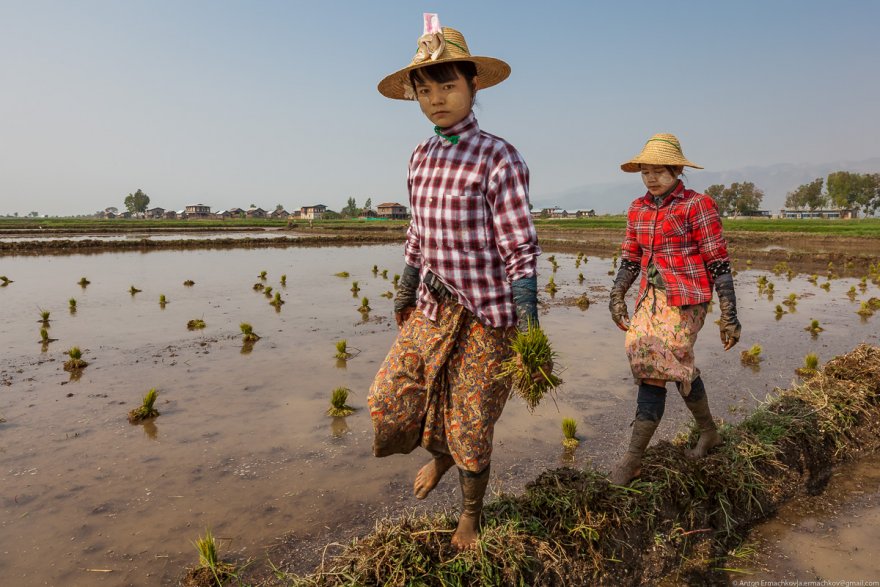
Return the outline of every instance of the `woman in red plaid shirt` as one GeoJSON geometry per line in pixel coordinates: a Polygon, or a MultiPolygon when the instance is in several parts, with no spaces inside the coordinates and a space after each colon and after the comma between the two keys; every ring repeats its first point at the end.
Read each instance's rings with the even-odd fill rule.
{"type": "Polygon", "coordinates": [[[667,381],[674,381],[696,421],[701,434],[695,448],[686,452],[690,458],[700,458],[722,441],[712,417],[700,371],[694,364],[693,346],[705,319],[714,284],[721,310],[720,337],[726,351],[739,341],[741,328],[736,313],[736,300],[726,242],[716,204],[710,197],[685,188],[679,177],[685,166],[702,169],[686,159],[677,138],[670,134],[656,134],[648,141],[640,154],[620,167],[625,171],[640,174],[648,192],[633,202],[628,212],[626,236],[622,246],[622,261],[611,292],[610,309],[614,322],[626,333],[626,351],[638,386],[637,407],[629,449],[610,476],[611,483],[624,485],[639,475],[642,456],[664,413],[667,381]],[[641,273],[641,277],[633,319],[628,316],[625,294],[641,273]]]}
{"type": "Polygon", "coordinates": [[[422,445],[433,457],[419,470],[414,483],[414,496],[424,500],[453,465],[457,466],[463,499],[462,513],[451,543],[459,549],[474,548],[488,479],[494,427],[509,394],[510,381],[497,379],[503,361],[510,357],[510,337],[517,327],[526,329],[529,321],[537,323],[536,259],[540,252],[528,205],[528,169],[521,155],[506,141],[481,130],[472,111],[476,91],[497,84],[509,76],[510,66],[494,58],[472,56],[462,35],[454,29],[440,27],[435,14],[426,14],[424,34],[419,38],[418,51],[409,66],[383,79],[378,90],[391,99],[416,99],[423,113],[434,125],[435,134],[416,147],[409,162],[408,186],[412,217],[404,250],[405,266],[393,308],[400,332],[374,381],[368,398],[375,434],[373,450],[376,457],[409,452],[422,445]]]}

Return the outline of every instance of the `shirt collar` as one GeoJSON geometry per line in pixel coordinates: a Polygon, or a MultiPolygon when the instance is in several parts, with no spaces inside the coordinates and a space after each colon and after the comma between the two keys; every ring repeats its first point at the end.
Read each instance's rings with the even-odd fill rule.
{"type": "MultiPolygon", "coordinates": [[[[472,110],[464,119],[452,126],[442,129],[443,134],[450,136],[455,135],[459,136],[459,142],[463,141],[478,134],[480,130],[478,122],[472,110]]],[[[447,147],[453,144],[437,135],[437,139],[442,145],[447,147]]]]}
{"type": "MultiPolygon", "coordinates": [[[[664,202],[672,198],[683,198],[685,189],[683,182],[679,179],[677,185],[673,191],[667,196],[664,202]]],[[[646,191],[645,195],[643,198],[644,202],[653,205],[655,204],[654,196],[649,192],[651,191],[646,191]]]]}

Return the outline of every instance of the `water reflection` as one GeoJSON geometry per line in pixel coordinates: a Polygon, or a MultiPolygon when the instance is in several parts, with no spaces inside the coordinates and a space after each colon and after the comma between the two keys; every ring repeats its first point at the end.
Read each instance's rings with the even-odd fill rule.
{"type": "Polygon", "coordinates": [[[72,369],[70,372],[69,381],[72,382],[76,382],[80,380],[82,376],[82,369],[72,369]]]}
{"type": "Polygon", "coordinates": [[[145,434],[149,439],[153,440],[157,440],[158,429],[153,419],[149,419],[143,423],[143,429],[145,434]]]}
{"type": "Polygon", "coordinates": [[[334,438],[339,438],[347,434],[350,430],[345,417],[333,417],[331,423],[331,433],[334,438]]]}
{"type": "Polygon", "coordinates": [[[254,347],[255,341],[244,341],[240,350],[240,354],[247,355],[251,353],[254,347]]]}
{"type": "Polygon", "coordinates": [[[336,367],[340,369],[346,369],[347,367],[347,359],[337,358],[336,361],[336,367]]]}

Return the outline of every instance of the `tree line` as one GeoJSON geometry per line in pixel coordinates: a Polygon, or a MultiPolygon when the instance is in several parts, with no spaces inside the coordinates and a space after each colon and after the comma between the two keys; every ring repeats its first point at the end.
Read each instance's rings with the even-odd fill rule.
{"type": "MultiPolygon", "coordinates": [[[[880,209],[880,173],[864,174],[842,171],[836,171],[823,178],[818,178],[795,189],[787,194],[785,202],[786,208],[815,210],[824,208],[830,205],[843,209],[863,210],[869,215],[880,209]]],[[[725,216],[749,215],[759,211],[765,193],[751,182],[735,182],[728,186],[721,184],[710,185],[705,192],[716,201],[720,213],[725,216]]]]}

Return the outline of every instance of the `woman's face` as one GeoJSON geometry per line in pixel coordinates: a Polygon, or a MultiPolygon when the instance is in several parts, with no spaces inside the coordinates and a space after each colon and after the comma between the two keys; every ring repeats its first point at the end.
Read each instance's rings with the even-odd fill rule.
{"type": "Polygon", "coordinates": [[[677,175],[673,175],[666,166],[641,164],[640,166],[642,179],[649,192],[654,196],[658,196],[664,193],[674,186],[678,180],[677,175]]]}
{"type": "MultiPolygon", "coordinates": [[[[474,96],[466,79],[459,74],[456,79],[445,82],[436,82],[429,79],[415,84],[415,91],[421,110],[432,123],[442,128],[447,128],[453,126],[467,117],[471,110],[474,96]]],[[[475,77],[473,81],[475,90],[479,79],[475,77]]]]}

